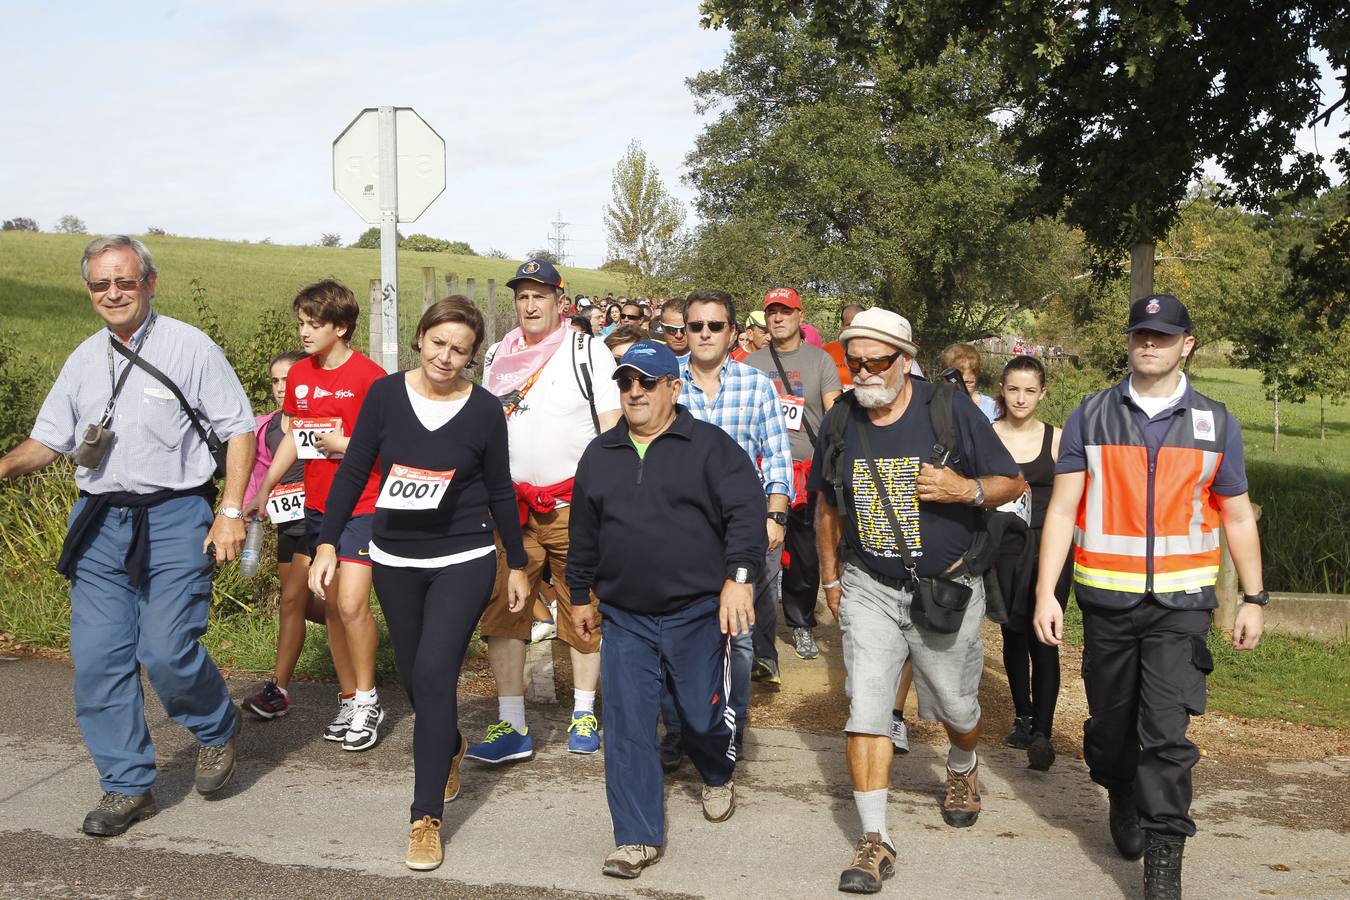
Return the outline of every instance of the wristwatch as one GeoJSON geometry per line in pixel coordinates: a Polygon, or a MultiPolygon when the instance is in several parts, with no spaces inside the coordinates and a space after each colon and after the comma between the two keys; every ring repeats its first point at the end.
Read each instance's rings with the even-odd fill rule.
{"type": "Polygon", "coordinates": [[[788,524],[788,514],[785,512],[770,511],[767,515],[768,519],[772,520],[777,524],[784,527],[788,524]]]}
{"type": "Polygon", "coordinates": [[[975,496],[971,504],[978,507],[984,505],[985,499],[985,492],[981,481],[978,478],[973,480],[975,481],[975,496]]]}
{"type": "Polygon", "coordinates": [[[242,511],[237,507],[225,507],[219,510],[219,515],[229,519],[242,519],[242,511]]]}
{"type": "Polygon", "coordinates": [[[738,584],[748,584],[750,581],[750,570],[746,567],[742,566],[735,569],[732,578],[733,581],[738,584]]]}
{"type": "Polygon", "coordinates": [[[1254,595],[1243,595],[1243,602],[1253,604],[1264,608],[1269,602],[1270,598],[1267,590],[1263,590],[1254,595]]]}

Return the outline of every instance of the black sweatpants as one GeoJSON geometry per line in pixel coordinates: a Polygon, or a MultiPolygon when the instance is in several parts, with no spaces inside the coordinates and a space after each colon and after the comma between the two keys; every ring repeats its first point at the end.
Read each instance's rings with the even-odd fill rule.
{"type": "Polygon", "coordinates": [[[1190,716],[1204,714],[1206,698],[1206,676],[1214,666],[1206,642],[1212,619],[1211,610],[1174,610],[1162,606],[1150,597],[1130,610],[1110,610],[1083,605],[1084,636],[1083,675],[1091,717],[1084,724],[1084,755],[1092,780],[1110,789],[1133,785],[1142,829],[1175,835],[1194,836],[1195,824],[1189,813],[1192,796],[1192,769],[1200,757],[1197,747],[1185,736],[1190,716]]]}
{"type": "Polygon", "coordinates": [[[807,504],[790,509],[784,544],[789,556],[789,564],[782,573],[782,602],[786,624],[791,628],[814,628],[816,624],[815,611],[820,581],[819,561],[815,540],[814,521],[817,497],[813,491],[807,504]]]}
{"type": "Polygon", "coordinates": [[[413,739],[415,783],[410,822],[428,816],[443,818],[444,788],[461,738],[458,726],[457,689],[462,663],[474,629],[490,599],[496,568],[494,553],[461,563],[437,569],[395,567],[374,563],[372,575],[374,587],[389,630],[400,680],[416,713],[413,739]]]}

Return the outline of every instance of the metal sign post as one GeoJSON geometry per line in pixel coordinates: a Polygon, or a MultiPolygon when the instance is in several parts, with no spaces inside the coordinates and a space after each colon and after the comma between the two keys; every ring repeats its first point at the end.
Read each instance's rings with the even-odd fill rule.
{"type": "Polygon", "coordinates": [[[386,106],[364,109],[333,142],[333,188],[366,222],[379,225],[381,275],[378,308],[372,308],[371,334],[380,334],[379,345],[369,348],[387,372],[399,371],[397,224],[415,221],[445,189],[445,144],[438,134],[411,108],[386,106]]]}

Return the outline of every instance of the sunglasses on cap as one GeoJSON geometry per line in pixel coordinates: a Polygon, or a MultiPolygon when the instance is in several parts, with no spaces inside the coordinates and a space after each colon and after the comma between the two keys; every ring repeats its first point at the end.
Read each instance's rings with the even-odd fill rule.
{"type": "Polygon", "coordinates": [[[890,369],[904,351],[898,351],[890,356],[872,357],[866,359],[846,354],[845,361],[848,368],[853,374],[857,374],[860,370],[865,369],[869,374],[878,375],[890,369]]]}
{"type": "Polygon", "coordinates": [[[718,334],[724,331],[728,327],[729,323],[725,321],[689,321],[686,326],[691,333],[697,334],[701,334],[706,326],[708,331],[714,334],[718,334]]]}
{"type": "Polygon", "coordinates": [[[631,390],[634,382],[638,383],[644,392],[651,392],[661,383],[665,380],[664,376],[656,377],[643,375],[638,376],[623,374],[616,378],[617,385],[620,391],[625,393],[631,390]]]}

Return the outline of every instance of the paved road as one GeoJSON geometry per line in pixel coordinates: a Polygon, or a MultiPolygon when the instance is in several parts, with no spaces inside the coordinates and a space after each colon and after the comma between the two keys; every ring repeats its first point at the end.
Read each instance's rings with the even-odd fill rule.
{"type": "MultiPolygon", "coordinates": [[[[317,737],[333,703],[332,687],[299,684],[294,714],[275,723],[248,723],[241,735],[242,765],[223,799],[207,801],[190,790],[194,746],[185,732],[148,701],[162,771],[156,791],[161,813],[116,839],[90,839],[77,831],[84,813],[98,797],[97,779],[75,726],[70,699],[71,669],[63,662],[25,659],[0,662],[0,898],[81,896],[102,898],[376,896],[569,897],[584,896],[817,898],[831,896],[857,830],[839,735],[752,728],[738,782],[741,803],[732,821],[714,826],[700,816],[696,781],[686,768],[668,783],[668,856],[635,883],[606,879],[597,870],[611,842],[601,759],[569,756],[557,708],[531,710],[540,748],[534,761],[500,771],[465,764],[463,794],[446,812],[447,859],[435,873],[412,875],[402,865],[411,782],[411,714],[396,688],[385,693],[392,710],[386,739],[371,753],[346,754],[317,737]]],[[[982,751],[984,813],[975,827],[957,832],[942,825],[937,806],[943,764],[937,747],[921,745],[895,765],[889,821],[900,850],[899,874],[882,896],[1031,897],[1087,898],[1137,895],[1141,866],[1120,860],[1109,847],[1103,793],[1089,782],[1080,762],[1063,758],[1049,774],[1027,771],[1021,753],[993,748],[982,751]]],[[[1350,779],[1350,759],[1235,769],[1204,761],[1199,769],[1196,810],[1204,832],[1187,847],[1188,897],[1350,897],[1350,845],[1342,809],[1329,810],[1330,786],[1350,779]]],[[[466,697],[465,716],[471,734],[481,734],[496,706],[466,697]]],[[[232,682],[237,697],[254,684],[232,682]]]]}

